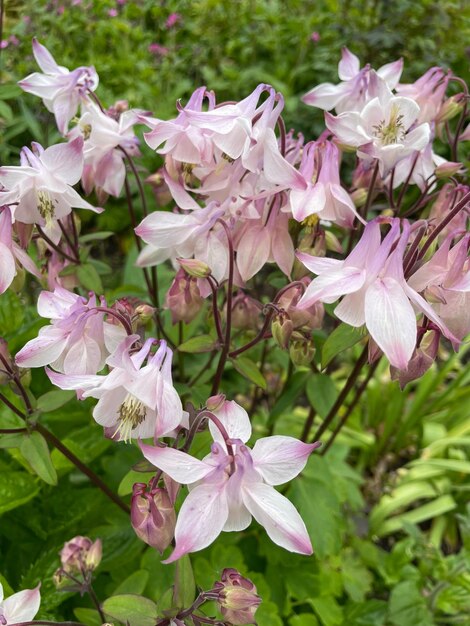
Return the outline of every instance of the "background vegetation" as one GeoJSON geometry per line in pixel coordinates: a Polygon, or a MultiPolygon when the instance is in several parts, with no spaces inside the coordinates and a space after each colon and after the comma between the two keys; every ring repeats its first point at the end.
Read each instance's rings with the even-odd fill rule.
{"type": "MultiPolygon", "coordinates": [[[[470,369],[465,345],[459,357],[443,351],[439,364],[402,393],[383,362],[376,370],[367,390],[353,410],[350,420],[327,457],[313,456],[301,478],[293,483],[290,494],[306,521],[317,556],[309,559],[289,554],[271,543],[256,525],[244,534],[224,534],[213,546],[191,558],[197,584],[208,589],[224,567],[235,567],[254,581],[264,601],[257,613],[259,626],[426,626],[470,623],[470,460],[470,369]]],[[[468,78],[469,9],[467,3],[448,0],[305,1],[301,0],[177,1],[173,2],[92,0],[53,2],[7,1],[3,31],[2,82],[0,87],[1,161],[14,164],[20,147],[34,139],[46,145],[58,140],[53,121],[36,98],[20,94],[14,83],[36,69],[30,46],[33,34],[50,49],[59,63],[69,67],[94,64],[100,76],[99,96],[108,105],[117,99],[129,99],[130,106],[151,110],[159,117],[173,117],[177,98],[185,99],[201,83],[216,91],[219,101],[242,98],[260,82],[271,83],[285,95],[287,124],[313,138],[321,126],[322,114],[300,103],[300,96],[317,83],[335,79],[341,45],[348,45],[362,60],[377,66],[401,56],[405,58],[404,81],[413,81],[431,65],[441,64],[468,78]],[[180,16],[170,28],[167,21],[173,12],[180,16]]],[[[62,542],[78,534],[103,538],[104,554],[96,586],[98,597],[127,592],[141,593],[165,606],[165,594],[174,579],[174,566],[162,566],[159,555],[136,539],[128,520],[55,450],[51,453],[60,489],[37,477],[11,441],[2,437],[0,455],[0,579],[6,588],[32,587],[42,579],[42,618],[77,619],[91,626],[101,623],[84,598],[55,591],[52,580],[62,542]]],[[[256,436],[277,432],[299,436],[310,409],[325,418],[361,349],[357,344],[345,349],[344,337],[336,346],[329,344],[333,377],[289,368],[287,355],[278,350],[266,369],[267,393],[255,395],[249,382],[241,386],[239,375],[226,378],[226,394],[254,407],[256,436]]],[[[136,446],[108,442],[90,416],[90,403],[71,402],[52,411],[50,397],[40,404],[49,408],[40,419],[125,499],[134,483],[146,475],[128,471],[141,457],[136,446]]],[[[144,296],[141,274],[132,266],[135,255],[130,240],[126,209],[121,200],[112,200],[103,215],[86,227],[123,233],[111,243],[99,242],[94,253],[103,260],[96,266],[110,300],[121,295],[144,296]]],[[[38,332],[34,291],[29,300],[9,290],[0,303],[0,331],[13,353],[38,332]]],[[[180,388],[196,402],[210,395],[210,369],[194,389],[180,388]]],[[[34,370],[30,386],[37,397],[51,390],[43,372],[34,370]]],[[[15,417],[1,406],[0,427],[18,427],[15,417]]],[[[148,150],[141,165],[151,173],[160,163],[148,150]]],[[[187,380],[200,369],[198,356],[186,365],[187,380]]],[[[317,362],[321,360],[326,334],[317,333],[317,362]]],[[[185,332],[185,339],[199,332],[197,319],[185,332]]],[[[172,275],[162,269],[162,295],[172,275]]],[[[13,392],[5,391],[12,402],[20,405],[13,392]]],[[[201,450],[207,443],[204,434],[199,436],[201,450]]]]}

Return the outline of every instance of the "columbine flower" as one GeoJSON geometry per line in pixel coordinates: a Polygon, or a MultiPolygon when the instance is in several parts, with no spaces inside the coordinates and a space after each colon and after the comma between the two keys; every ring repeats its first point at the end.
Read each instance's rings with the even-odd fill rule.
{"type": "Polygon", "coordinates": [[[17,273],[17,265],[22,266],[39,279],[41,276],[33,262],[24,250],[13,241],[12,236],[12,218],[10,208],[6,206],[0,209],[0,294],[4,293],[12,283],[17,273]]]}
{"type": "Polygon", "coordinates": [[[66,573],[77,574],[93,571],[98,566],[101,561],[102,555],[102,544],[100,539],[93,541],[87,537],[77,536],[65,543],[60,554],[62,568],[66,573]]]}
{"type": "Polygon", "coordinates": [[[172,383],[171,368],[172,352],[162,340],[157,351],[152,356],[149,351],[156,340],[148,339],[140,349],[132,353],[131,349],[139,339],[139,335],[131,335],[124,340],[106,362],[112,369],[108,375],[69,376],[46,370],[51,381],[60,388],[77,390],[81,398],[92,397],[99,399],[93,411],[93,417],[98,423],[106,428],[106,433],[120,441],[128,441],[132,438],[162,437],[171,433],[181,424],[183,417],[181,401],[172,383]]]}
{"type": "Polygon", "coordinates": [[[0,582],[0,624],[3,626],[16,624],[33,620],[39,609],[41,599],[39,590],[40,585],[33,589],[24,590],[14,594],[5,599],[2,585],[0,582]]]}
{"type": "Polygon", "coordinates": [[[0,168],[0,181],[6,190],[1,196],[1,202],[8,204],[19,203],[11,209],[15,220],[28,224],[38,224],[42,226],[50,226],[56,221],[71,213],[72,208],[84,208],[100,213],[103,209],[94,207],[87,202],[72,188],[81,178],[83,167],[83,139],[78,137],[71,142],[54,145],[44,150],[39,144],[33,142],[33,151],[26,147],[21,150],[21,166],[5,166],[0,168]]]}
{"type": "Polygon", "coordinates": [[[33,54],[43,73],[33,73],[18,83],[23,90],[34,95],[41,97],[48,110],[54,113],[59,131],[63,134],[67,133],[68,124],[76,113],[80,102],[87,98],[87,91],[94,91],[98,85],[98,75],[93,67],[79,67],[70,72],[67,68],[58,65],[48,50],[35,39],[33,39],[33,54]]]}
{"type": "Polygon", "coordinates": [[[76,127],[71,131],[70,136],[82,135],[84,139],[83,153],[84,157],[84,164],[82,182],[85,192],[90,193],[94,187],[114,196],[119,196],[123,186],[126,172],[123,160],[125,155],[119,148],[124,148],[130,156],[139,156],[139,142],[133,131],[133,126],[138,122],[138,116],[144,112],[131,110],[118,113],[118,121],[111,116],[104,113],[94,103],[88,103],[86,108],[76,127]]]}
{"type": "Polygon", "coordinates": [[[218,592],[217,602],[225,621],[236,626],[240,626],[255,623],[254,618],[257,609],[261,602],[261,598],[257,594],[256,586],[248,579],[244,577],[236,570],[232,568],[227,568],[222,571],[221,580],[214,583],[214,591],[218,592]]]}
{"type": "Polygon", "coordinates": [[[131,506],[131,524],[138,537],[143,541],[156,549],[162,554],[173,539],[176,521],[176,514],[168,493],[166,489],[156,488],[148,492],[145,483],[136,483],[133,487],[133,492],[131,506]]]}
{"type": "MultiPolygon", "coordinates": [[[[40,329],[38,337],[28,342],[16,356],[16,363],[21,367],[40,367],[48,364],[60,372],[70,375],[94,374],[103,368],[106,358],[111,354],[126,335],[124,328],[104,321],[105,313],[97,310],[96,296],[92,293],[88,300],[57,285],[54,292],[43,291],[39,296],[37,308],[40,316],[51,319],[53,323],[40,329]]],[[[102,301],[101,307],[107,304],[102,301]]]]}
{"type": "Polygon", "coordinates": [[[459,341],[443,323],[431,306],[405,281],[403,273],[403,257],[410,233],[409,224],[404,220],[402,232],[400,236],[400,219],[393,219],[389,231],[381,243],[380,220],[376,219],[367,225],[359,242],[344,261],[299,253],[298,257],[307,268],[319,275],[310,283],[298,306],[308,307],[317,302],[332,303],[344,296],[334,312],[339,319],[352,326],[359,327],[365,324],[372,337],[394,367],[405,369],[413,353],[417,338],[416,317],[412,304],[438,326],[444,335],[457,345],[459,341]]]}
{"type": "Polygon", "coordinates": [[[399,95],[413,99],[420,107],[418,122],[431,122],[437,117],[440,111],[448,84],[452,74],[439,67],[433,67],[428,70],[418,80],[411,84],[398,84],[395,89],[399,95]]]}
{"type": "Polygon", "coordinates": [[[356,210],[352,199],[340,183],[339,168],[339,150],[332,142],[326,141],[319,145],[313,142],[305,146],[299,171],[305,179],[306,189],[292,188],[289,195],[289,205],[294,218],[298,221],[302,221],[311,215],[318,214],[319,218],[334,222],[345,228],[351,228],[356,217],[362,221],[356,210]],[[319,172],[315,172],[315,158],[321,162],[319,172]],[[312,182],[314,172],[316,181],[312,182]]]}
{"type": "Polygon", "coordinates": [[[310,454],[319,444],[306,444],[293,438],[284,436],[273,436],[258,440],[252,450],[244,444],[251,437],[251,424],[246,411],[234,402],[225,402],[214,412],[226,432],[228,439],[224,439],[218,427],[210,421],[209,427],[214,440],[210,454],[201,461],[181,451],[167,447],[157,447],[141,444],[144,456],[153,464],[177,482],[190,485],[190,492],[180,510],[175,531],[176,549],[165,562],[170,563],[187,553],[200,550],[212,543],[221,531],[239,531],[247,528],[253,516],[265,529],[274,542],[290,551],[302,554],[312,554],[312,548],[306,528],[295,507],[273,487],[293,479],[304,468],[310,454]]]}
{"type": "Polygon", "coordinates": [[[414,126],[419,116],[419,106],[409,98],[392,96],[390,92],[383,92],[380,96],[375,98],[368,103],[360,113],[351,111],[335,116],[325,112],[325,119],[327,127],[333,132],[342,144],[358,147],[358,156],[371,160],[378,159],[381,175],[385,174],[401,160],[413,152],[421,150],[428,144],[430,137],[430,126],[426,123],[414,126]]]}
{"type": "Polygon", "coordinates": [[[347,111],[360,111],[367,102],[378,95],[379,83],[387,85],[389,89],[394,89],[400,78],[403,67],[403,60],[401,59],[383,66],[376,72],[367,65],[361,69],[359,59],[345,47],[342,51],[342,57],[338,67],[339,78],[343,81],[337,85],[326,83],[320,84],[307,93],[302,99],[305,103],[328,111],[334,109],[339,113],[347,111]]]}

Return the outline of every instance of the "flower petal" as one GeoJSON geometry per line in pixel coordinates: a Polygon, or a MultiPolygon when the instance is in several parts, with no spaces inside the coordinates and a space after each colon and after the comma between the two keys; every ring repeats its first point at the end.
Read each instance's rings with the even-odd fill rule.
{"type": "Polygon", "coordinates": [[[243,500],[247,508],[255,518],[266,530],[272,541],[292,552],[309,555],[313,552],[310,540],[304,523],[296,509],[291,502],[272,487],[264,483],[253,482],[244,485],[242,491],[243,500]]]}
{"type": "MultiPolygon", "coordinates": [[[[234,401],[225,401],[221,408],[213,412],[218,417],[228,433],[230,439],[238,439],[245,443],[250,439],[252,431],[250,420],[247,411],[234,401]]],[[[217,426],[211,421],[209,421],[209,428],[214,441],[223,444],[224,440],[217,426]]]]}
{"type": "Polygon", "coordinates": [[[3,609],[4,615],[8,623],[12,624],[31,621],[35,616],[39,609],[41,598],[39,588],[40,590],[40,583],[35,589],[27,589],[14,594],[7,598],[3,603],[3,609]]]}
{"type": "Polygon", "coordinates": [[[301,472],[305,466],[311,452],[320,445],[318,442],[311,444],[307,444],[297,439],[286,436],[270,436],[258,440],[255,444],[251,454],[254,464],[255,469],[260,473],[265,481],[271,485],[279,485],[291,480],[301,472]]]}
{"type": "Polygon", "coordinates": [[[152,446],[140,443],[140,447],[145,458],[172,478],[178,482],[184,484],[190,484],[202,479],[214,470],[214,466],[208,464],[193,457],[188,454],[173,448],[157,446],[152,446]]]}

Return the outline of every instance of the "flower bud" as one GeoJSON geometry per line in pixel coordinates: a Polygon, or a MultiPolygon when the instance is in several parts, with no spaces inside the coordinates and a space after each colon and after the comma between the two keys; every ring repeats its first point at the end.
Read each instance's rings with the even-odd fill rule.
{"type": "Polygon", "coordinates": [[[449,178],[457,174],[462,167],[462,163],[458,162],[453,162],[449,161],[443,163],[437,167],[434,172],[437,179],[442,179],[449,178]]]}
{"type": "MultiPolygon", "coordinates": [[[[299,285],[295,285],[285,291],[278,301],[278,305],[282,307],[288,314],[293,324],[294,330],[304,326],[310,329],[321,328],[324,315],[324,307],[322,303],[318,302],[306,308],[298,308],[298,304],[304,291],[299,285]]],[[[305,277],[300,280],[307,286],[311,282],[310,278],[305,277]]]]}
{"type": "Polygon", "coordinates": [[[87,537],[77,536],[64,544],[60,554],[62,567],[63,572],[67,574],[84,574],[93,571],[99,564],[101,560],[102,552],[101,542],[98,538],[94,543],[87,537]]]}
{"type": "Polygon", "coordinates": [[[189,276],[197,278],[207,278],[211,273],[211,268],[207,264],[202,261],[195,259],[189,259],[177,258],[178,262],[180,265],[186,272],[189,276]]]}
{"type": "Polygon", "coordinates": [[[400,370],[392,366],[390,368],[390,372],[392,380],[399,380],[401,390],[410,382],[419,378],[432,366],[436,358],[439,345],[440,333],[433,330],[425,333],[418,348],[416,348],[405,370],[400,370]]]}
{"type": "Polygon", "coordinates": [[[173,282],[167,294],[166,301],[166,305],[171,311],[173,324],[182,321],[189,323],[197,316],[202,306],[204,301],[200,293],[196,278],[187,275],[182,268],[177,273],[173,282]]]}
{"type": "Polygon", "coordinates": [[[259,330],[260,313],[262,306],[258,301],[245,294],[244,292],[240,291],[235,297],[232,302],[232,326],[237,329],[242,330],[259,330]]]}
{"type": "Polygon", "coordinates": [[[350,195],[356,208],[363,207],[367,199],[368,194],[368,190],[366,188],[362,187],[357,189],[353,192],[350,195]]]}
{"type": "Polygon", "coordinates": [[[219,395],[212,396],[207,400],[206,405],[207,409],[212,412],[216,411],[222,407],[226,400],[226,396],[223,394],[217,394],[219,395]]]}
{"type": "Polygon", "coordinates": [[[276,315],[274,320],[271,325],[271,330],[273,338],[282,349],[287,349],[289,344],[290,338],[292,334],[294,327],[292,321],[287,313],[282,310],[276,315]]]}
{"type": "Polygon", "coordinates": [[[215,582],[214,589],[218,591],[218,595],[217,602],[225,621],[235,626],[240,626],[254,623],[254,617],[257,609],[261,602],[261,598],[257,594],[256,586],[249,579],[245,578],[236,570],[232,568],[228,568],[223,570],[220,582],[215,582]]]}
{"type": "Polygon", "coordinates": [[[292,340],[289,350],[289,354],[292,362],[297,366],[308,366],[311,362],[315,353],[315,348],[313,339],[309,339],[303,336],[299,333],[295,334],[300,336],[292,340]]]}
{"type": "Polygon", "coordinates": [[[336,236],[330,231],[325,231],[325,238],[326,246],[327,250],[330,250],[339,253],[343,253],[343,249],[341,244],[336,236]]]}
{"type": "Polygon", "coordinates": [[[460,93],[450,97],[443,103],[438,114],[436,118],[436,123],[442,123],[448,121],[457,115],[462,111],[464,104],[464,94],[460,93]]]}
{"type": "Polygon", "coordinates": [[[131,505],[131,524],[138,537],[147,544],[155,548],[161,553],[165,550],[173,539],[176,522],[176,516],[174,508],[167,493],[166,489],[160,488],[153,489],[150,493],[146,491],[146,485],[143,483],[135,483],[133,489],[133,493],[131,505]]]}
{"type": "Polygon", "coordinates": [[[134,315],[134,321],[137,317],[138,325],[144,325],[148,323],[153,317],[155,313],[156,309],[148,304],[141,304],[135,308],[134,315]]]}

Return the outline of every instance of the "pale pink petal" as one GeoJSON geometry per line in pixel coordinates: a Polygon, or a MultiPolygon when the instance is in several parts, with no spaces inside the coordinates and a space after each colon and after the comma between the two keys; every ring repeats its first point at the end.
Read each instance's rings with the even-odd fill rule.
{"type": "Polygon", "coordinates": [[[32,46],[35,59],[41,70],[47,74],[51,74],[60,73],[60,69],[55,60],[51,54],[46,47],[39,43],[39,41],[35,38],[33,38],[32,46]]]}
{"type": "Polygon", "coordinates": [[[364,307],[365,293],[368,287],[364,286],[356,292],[346,295],[338,306],[333,310],[336,317],[347,324],[354,327],[359,327],[365,324],[365,309],[364,307]]]}
{"type": "Polygon", "coordinates": [[[96,374],[104,365],[104,360],[102,354],[101,348],[95,340],[85,334],[81,340],[74,343],[67,351],[63,364],[63,370],[65,374],[96,374]]]}
{"type": "Polygon", "coordinates": [[[306,308],[319,301],[329,303],[333,302],[343,295],[357,291],[363,286],[366,276],[365,270],[353,267],[341,267],[320,275],[311,282],[298,304],[299,308],[306,308]]]}
{"type": "Polygon", "coordinates": [[[398,59],[398,60],[384,65],[377,70],[377,74],[385,81],[390,89],[395,89],[400,79],[403,69],[403,58],[398,59]]]}
{"type": "Polygon", "coordinates": [[[371,335],[393,366],[405,370],[415,347],[417,334],[415,313],[401,285],[395,279],[384,277],[375,281],[367,290],[365,298],[365,315],[366,325],[371,335]]]}
{"type": "Polygon", "coordinates": [[[79,95],[74,91],[69,90],[65,93],[55,97],[52,106],[56,122],[59,132],[64,136],[67,132],[69,123],[76,113],[79,103],[79,95]]]}
{"type": "Polygon", "coordinates": [[[342,267],[344,261],[329,258],[325,257],[319,257],[311,255],[301,252],[297,252],[296,255],[300,262],[308,269],[312,272],[316,274],[321,274],[342,267]]]}
{"type": "Polygon", "coordinates": [[[357,56],[352,53],[347,47],[342,47],[342,57],[339,63],[338,68],[338,72],[339,78],[343,81],[351,80],[359,73],[360,67],[360,62],[357,56]]]}
{"type": "Polygon", "coordinates": [[[80,179],[83,168],[83,138],[80,136],[75,139],[67,143],[58,144],[51,146],[44,151],[40,158],[45,167],[55,176],[59,177],[70,185],[75,185],[80,179]]]}
{"type": "Polygon", "coordinates": [[[15,261],[13,255],[11,251],[7,246],[0,242],[0,294],[4,293],[8,288],[11,284],[16,274],[16,270],[15,261]]]}
{"type": "Polygon", "coordinates": [[[8,624],[12,624],[26,622],[33,620],[39,609],[41,598],[39,589],[41,588],[39,584],[35,589],[27,589],[14,594],[3,601],[3,612],[8,624]]]}
{"type": "Polygon", "coordinates": [[[359,146],[366,143],[371,140],[362,128],[362,119],[359,113],[350,111],[350,112],[343,113],[335,117],[329,113],[325,113],[325,121],[326,125],[331,132],[333,132],[341,143],[353,146],[359,146]]]}
{"type": "Polygon", "coordinates": [[[318,443],[308,444],[294,438],[286,436],[272,436],[257,440],[252,451],[252,456],[255,468],[262,476],[267,483],[271,485],[279,485],[291,480],[303,470],[312,451],[320,445],[318,443]]]}
{"type": "Polygon", "coordinates": [[[56,372],[46,367],[45,371],[52,383],[62,389],[69,390],[75,390],[81,392],[85,390],[89,391],[95,388],[100,387],[106,377],[97,375],[68,375],[56,372]]]}
{"type": "Polygon", "coordinates": [[[171,555],[164,563],[170,563],[178,559],[185,554],[201,550],[211,544],[221,532],[227,520],[229,511],[225,490],[226,482],[218,485],[208,484],[199,485],[189,493],[180,510],[175,530],[175,549],[171,555]]]}
{"type": "Polygon", "coordinates": [[[302,175],[281,155],[273,129],[267,129],[266,132],[264,146],[264,162],[263,167],[266,178],[269,182],[287,187],[294,187],[302,189],[306,189],[307,185],[302,175]]]}
{"type": "Polygon", "coordinates": [[[276,226],[272,236],[271,247],[271,253],[274,260],[283,273],[287,276],[290,276],[295,258],[294,246],[288,228],[288,223],[276,226]]]}
{"type": "MultiPolygon", "coordinates": [[[[245,443],[250,439],[252,431],[250,420],[247,411],[234,401],[225,401],[221,408],[213,412],[218,417],[228,433],[230,439],[238,439],[245,443]]],[[[216,425],[213,421],[209,420],[209,429],[215,442],[223,443],[224,439],[216,425]]]]}
{"type": "Polygon", "coordinates": [[[237,253],[237,265],[241,276],[244,281],[248,280],[252,277],[262,268],[269,258],[271,245],[271,238],[267,227],[261,225],[252,227],[248,224],[247,228],[244,233],[238,246],[237,253]]]}
{"type": "Polygon", "coordinates": [[[289,500],[279,493],[272,486],[259,482],[244,484],[242,491],[243,500],[247,508],[253,516],[265,529],[273,542],[292,552],[309,555],[313,552],[310,540],[304,523],[296,509],[289,500]]]}
{"type": "Polygon", "coordinates": [[[431,305],[418,293],[412,289],[405,283],[404,289],[407,295],[415,304],[430,320],[436,324],[446,338],[447,337],[451,342],[456,350],[460,344],[460,340],[453,334],[436,313],[431,305]]]}
{"type": "Polygon", "coordinates": [[[41,367],[52,363],[59,357],[66,346],[68,339],[68,332],[58,328],[54,328],[49,326],[42,329],[37,337],[29,341],[16,355],[16,362],[19,367],[41,367]]]}
{"type": "Polygon", "coordinates": [[[298,221],[303,221],[306,217],[319,212],[323,209],[326,201],[326,197],[324,187],[321,183],[316,185],[311,185],[307,190],[291,189],[289,197],[289,205],[294,218],[298,221]]]}
{"type": "Polygon", "coordinates": [[[314,88],[301,98],[305,104],[329,111],[334,108],[343,97],[344,95],[344,87],[341,85],[336,85],[329,83],[323,83],[314,88]]]}
{"type": "Polygon", "coordinates": [[[161,379],[159,382],[159,390],[157,400],[157,410],[158,416],[155,433],[155,437],[161,437],[167,435],[180,425],[183,419],[183,413],[182,404],[179,395],[171,384],[166,381],[161,379]]]}
{"type": "Polygon", "coordinates": [[[144,457],[154,465],[179,483],[186,484],[193,483],[203,478],[214,471],[214,466],[205,463],[181,451],[168,447],[152,446],[141,443],[140,446],[144,457]]]}

